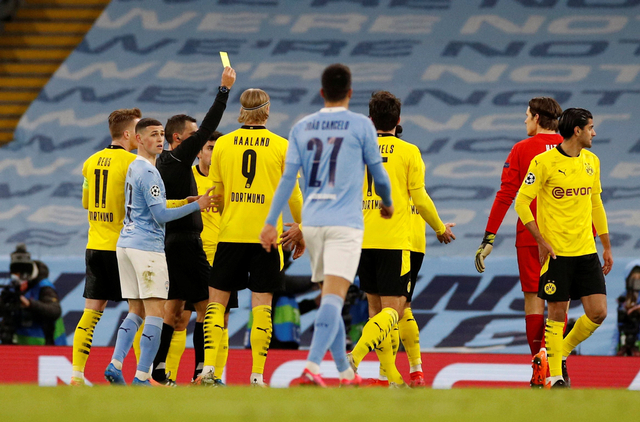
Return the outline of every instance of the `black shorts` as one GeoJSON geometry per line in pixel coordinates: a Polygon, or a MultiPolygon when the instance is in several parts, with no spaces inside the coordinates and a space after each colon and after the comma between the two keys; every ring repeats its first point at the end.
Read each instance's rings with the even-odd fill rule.
{"type": "Polygon", "coordinates": [[[597,253],[573,257],[567,257],[559,256],[555,259],[549,259],[549,264],[546,272],[540,276],[538,295],[540,298],[550,302],[560,302],[580,299],[581,297],[596,294],[606,294],[606,286],[604,276],[599,258],[597,253]]]}
{"type": "Polygon", "coordinates": [[[419,272],[421,268],[425,254],[423,253],[411,251],[410,254],[411,271],[410,269],[411,277],[411,283],[409,291],[405,296],[407,298],[407,302],[411,302],[413,294],[418,277],[419,272]]]}
{"type": "Polygon", "coordinates": [[[165,252],[169,276],[169,286],[168,300],[177,299],[189,301],[195,303],[209,299],[208,282],[210,271],[210,266],[207,260],[199,233],[173,233],[167,235],[165,239],[165,252]]]}
{"type": "Polygon", "coordinates": [[[401,275],[403,250],[363,249],[361,255],[358,270],[358,274],[360,281],[360,288],[365,292],[371,294],[377,294],[381,296],[406,296],[411,290],[411,272],[401,275]]]}
{"type": "Polygon", "coordinates": [[[230,292],[242,290],[248,287],[252,292],[261,293],[271,293],[284,290],[284,279],[281,275],[281,262],[280,255],[277,249],[272,249],[270,253],[266,252],[259,243],[240,243],[220,242],[217,247],[210,278],[209,286],[219,290],[230,292]]]}
{"type": "MultiPolygon", "coordinates": [[[[237,309],[239,306],[238,298],[238,294],[237,291],[232,291],[228,302],[226,308],[225,313],[229,313],[230,309],[237,309]]],[[[184,310],[194,312],[196,311],[194,306],[192,302],[188,301],[185,304],[184,310]]]]}
{"type": "Polygon", "coordinates": [[[110,251],[87,249],[85,254],[86,270],[86,280],[83,295],[87,299],[123,301],[121,290],[116,251],[110,251]]]}

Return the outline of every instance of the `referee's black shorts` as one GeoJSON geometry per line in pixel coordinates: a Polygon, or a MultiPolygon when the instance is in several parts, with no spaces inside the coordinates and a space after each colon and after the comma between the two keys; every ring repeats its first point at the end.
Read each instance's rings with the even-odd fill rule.
{"type": "Polygon", "coordinates": [[[216,289],[229,292],[242,290],[247,288],[256,293],[271,293],[284,290],[284,279],[281,275],[281,260],[279,250],[275,247],[268,254],[259,243],[242,243],[220,242],[217,247],[211,273],[210,286],[216,289]]]}
{"type": "Polygon", "coordinates": [[[561,256],[557,256],[555,260],[550,258],[547,269],[540,277],[539,284],[538,297],[550,302],[562,302],[570,300],[577,300],[584,296],[589,296],[595,294],[606,294],[606,286],[601,264],[597,253],[587,255],[567,257],[561,256]]]}
{"type": "Polygon", "coordinates": [[[165,252],[169,276],[169,286],[168,300],[174,299],[185,300],[194,303],[209,299],[208,282],[210,271],[210,266],[207,260],[199,233],[191,232],[179,232],[165,235],[165,252]]]}
{"type": "Polygon", "coordinates": [[[86,299],[121,301],[123,300],[121,290],[116,251],[86,249],[85,257],[86,267],[86,280],[83,295],[86,299]]]}
{"type": "Polygon", "coordinates": [[[377,294],[381,296],[407,296],[411,291],[411,275],[410,270],[402,276],[403,250],[369,249],[363,249],[361,255],[358,270],[358,274],[360,281],[360,289],[369,294],[377,294]]]}

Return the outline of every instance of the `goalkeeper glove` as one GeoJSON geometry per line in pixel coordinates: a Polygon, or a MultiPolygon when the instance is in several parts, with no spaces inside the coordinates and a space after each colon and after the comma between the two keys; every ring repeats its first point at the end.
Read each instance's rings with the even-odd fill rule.
{"type": "Polygon", "coordinates": [[[476,253],[475,258],[475,265],[476,269],[479,273],[483,273],[485,269],[484,259],[490,254],[493,248],[494,238],[495,240],[495,234],[486,231],[481,244],[476,253]]]}

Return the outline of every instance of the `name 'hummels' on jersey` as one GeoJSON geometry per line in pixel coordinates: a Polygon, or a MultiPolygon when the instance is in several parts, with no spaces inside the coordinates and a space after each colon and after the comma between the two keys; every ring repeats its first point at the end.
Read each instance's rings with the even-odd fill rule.
{"type": "Polygon", "coordinates": [[[367,171],[365,175],[363,187],[363,200],[362,205],[365,227],[363,242],[363,249],[386,249],[411,250],[411,200],[410,191],[424,188],[424,166],[419,149],[415,146],[390,134],[378,134],[378,149],[381,155],[383,165],[388,174],[392,188],[392,196],[395,209],[394,214],[391,219],[383,219],[378,210],[382,198],[376,193],[372,175],[367,171]]]}

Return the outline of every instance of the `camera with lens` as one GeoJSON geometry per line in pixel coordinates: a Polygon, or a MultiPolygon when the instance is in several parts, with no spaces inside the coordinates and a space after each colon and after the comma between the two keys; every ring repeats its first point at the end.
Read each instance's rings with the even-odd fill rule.
{"type": "Polygon", "coordinates": [[[619,349],[617,354],[620,356],[640,356],[639,340],[640,328],[640,306],[639,302],[640,286],[640,266],[631,263],[631,269],[626,279],[626,294],[618,297],[618,319],[619,341],[619,349]]]}
{"type": "Polygon", "coordinates": [[[8,281],[0,285],[0,342],[3,344],[12,344],[14,335],[17,327],[23,319],[23,312],[20,297],[27,288],[29,280],[35,279],[38,274],[38,269],[30,254],[27,250],[25,244],[19,244],[11,255],[10,271],[11,277],[8,281]]]}

